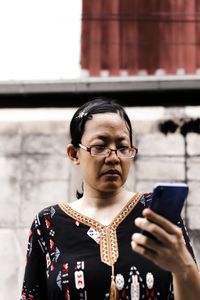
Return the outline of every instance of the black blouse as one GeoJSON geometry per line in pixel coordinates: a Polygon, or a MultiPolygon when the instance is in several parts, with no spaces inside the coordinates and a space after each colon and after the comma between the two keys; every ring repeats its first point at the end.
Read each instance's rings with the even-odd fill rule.
{"type": "MultiPolygon", "coordinates": [[[[71,208],[68,204],[61,204],[49,207],[41,211],[36,217],[33,223],[30,231],[27,254],[27,261],[22,292],[21,300],[104,300],[109,299],[109,293],[111,281],[112,265],[114,265],[115,284],[117,289],[118,299],[124,300],[157,299],[168,300],[173,298],[172,278],[171,273],[164,271],[143,257],[132,251],[130,243],[132,234],[140,230],[134,225],[134,219],[142,215],[142,210],[147,207],[151,198],[151,194],[145,194],[137,193],[126,205],[122,211],[114,218],[110,225],[105,226],[91,218],[79,213],[71,208]]],[[[186,245],[193,256],[193,253],[188,236],[181,220],[178,224],[182,229],[186,245]]]]}

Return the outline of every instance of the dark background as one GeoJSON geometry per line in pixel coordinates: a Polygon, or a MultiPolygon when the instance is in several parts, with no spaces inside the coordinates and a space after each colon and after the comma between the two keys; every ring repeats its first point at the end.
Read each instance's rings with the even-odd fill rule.
{"type": "Polygon", "coordinates": [[[117,99],[119,103],[125,106],[171,106],[200,105],[200,89],[193,90],[195,89],[180,90],[176,90],[148,91],[140,91],[104,92],[74,92],[76,93],[68,92],[35,93],[9,94],[4,94],[0,95],[0,108],[26,108],[49,107],[77,107],[85,102],[90,100],[96,97],[104,97],[117,99]]]}

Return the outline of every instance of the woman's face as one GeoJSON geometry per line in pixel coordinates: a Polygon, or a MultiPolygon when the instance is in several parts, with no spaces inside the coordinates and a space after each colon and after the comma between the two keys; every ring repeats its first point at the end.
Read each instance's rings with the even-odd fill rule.
{"type": "MultiPolygon", "coordinates": [[[[77,153],[84,184],[84,190],[89,189],[98,192],[114,192],[120,189],[124,184],[127,178],[132,161],[132,158],[119,158],[114,151],[107,157],[91,156],[90,153],[80,148],[77,153]]],[[[102,113],[93,115],[91,120],[88,120],[85,125],[84,133],[81,140],[81,144],[87,147],[102,145],[114,149],[126,146],[130,146],[130,133],[126,122],[116,113],[102,113]]]]}

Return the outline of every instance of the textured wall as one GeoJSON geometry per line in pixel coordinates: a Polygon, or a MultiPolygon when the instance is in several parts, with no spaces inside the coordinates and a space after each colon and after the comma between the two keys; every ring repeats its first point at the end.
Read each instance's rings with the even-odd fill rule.
{"type": "MultiPolygon", "coordinates": [[[[69,140],[68,131],[68,122],[56,122],[44,121],[42,122],[24,122],[0,123],[0,263],[1,267],[0,282],[0,299],[19,299],[24,269],[26,248],[29,228],[36,213],[44,207],[58,202],[73,201],[76,188],[81,186],[81,180],[78,172],[65,156],[65,146],[69,140]]],[[[191,127],[183,133],[182,127],[188,120],[187,114],[181,110],[165,109],[161,117],[147,119],[148,111],[140,109],[140,113],[136,110],[129,113],[130,117],[135,120],[133,124],[134,128],[134,141],[139,150],[139,154],[134,163],[127,183],[128,189],[139,191],[150,191],[156,181],[185,181],[189,183],[190,191],[183,215],[187,224],[198,262],[200,262],[200,204],[199,200],[200,188],[200,133],[191,127]],[[174,127],[169,124],[166,120],[172,120],[174,127]],[[168,132],[166,135],[160,131],[168,132]]],[[[200,107],[197,108],[200,116],[200,107]]]]}

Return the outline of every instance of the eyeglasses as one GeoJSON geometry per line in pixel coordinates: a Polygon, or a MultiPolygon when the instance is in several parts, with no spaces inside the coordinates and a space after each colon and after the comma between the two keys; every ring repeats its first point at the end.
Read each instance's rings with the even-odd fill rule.
{"type": "Polygon", "coordinates": [[[79,144],[79,147],[86,151],[90,153],[91,156],[97,156],[108,157],[111,153],[113,150],[117,156],[121,158],[134,158],[138,151],[139,150],[135,147],[124,147],[116,149],[111,149],[107,147],[98,145],[99,146],[95,146],[87,147],[81,144],[79,144]]]}

